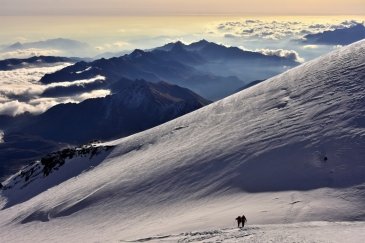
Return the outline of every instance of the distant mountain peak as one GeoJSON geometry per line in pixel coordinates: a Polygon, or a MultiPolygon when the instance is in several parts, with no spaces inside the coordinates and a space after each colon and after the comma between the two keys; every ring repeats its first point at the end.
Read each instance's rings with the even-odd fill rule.
{"type": "Polygon", "coordinates": [[[212,43],[206,40],[207,39],[202,39],[202,40],[195,42],[195,44],[199,44],[202,45],[212,43]]]}
{"type": "Polygon", "coordinates": [[[185,45],[182,41],[178,40],[180,41],[176,41],[175,44],[174,42],[175,46],[185,46],[185,45]]]}
{"type": "Polygon", "coordinates": [[[181,51],[186,51],[185,47],[187,46],[180,41],[179,41],[175,43],[174,44],[171,49],[172,52],[181,51]]]}
{"type": "Polygon", "coordinates": [[[18,42],[12,44],[6,48],[4,48],[8,50],[12,50],[21,49],[23,47],[22,43],[18,42]]]}
{"type": "Polygon", "coordinates": [[[139,58],[145,55],[146,53],[146,52],[140,49],[135,49],[129,56],[133,58],[139,58]]]}

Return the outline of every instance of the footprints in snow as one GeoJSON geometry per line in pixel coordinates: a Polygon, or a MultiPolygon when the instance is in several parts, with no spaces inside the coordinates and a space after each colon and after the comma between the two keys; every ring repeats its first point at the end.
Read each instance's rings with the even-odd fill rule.
{"type": "Polygon", "coordinates": [[[238,240],[244,238],[249,238],[254,234],[250,231],[255,228],[249,228],[239,229],[233,228],[235,229],[228,229],[216,230],[197,232],[191,232],[174,235],[157,236],[138,239],[136,240],[126,241],[120,240],[120,242],[165,242],[163,241],[170,242],[199,242],[220,242],[232,240],[238,240]]]}

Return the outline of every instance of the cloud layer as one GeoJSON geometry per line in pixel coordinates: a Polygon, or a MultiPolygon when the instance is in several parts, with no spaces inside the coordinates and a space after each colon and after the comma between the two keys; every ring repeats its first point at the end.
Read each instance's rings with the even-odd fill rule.
{"type": "Polygon", "coordinates": [[[81,86],[96,82],[105,80],[104,76],[97,76],[91,79],[81,80],[70,82],[62,82],[45,85],[39,83],[40,78],[47,73],[52,73],[71,64],[65,63],[60,65],[49,67],[42,67],[22,68],[10,71],[0,71],[0,115],[16,116],[28,112],[34,114],[42,113],[51,107],[61,103],[78,103],[91,98],[104,97],[110,94],[109,90],[100,89],[67,96],[55,97],[42,97],[41,95],[48,90],[57,87],[64,87],[81,86]]]}
{"type": "Polygon", "coordinates": [[[25,58],[33,56],[56,56],[61,54],[63,53],[59,50],[53,49],[44,49],[34,48],[30,48],[28,49],[23,49],[7,51],[0,52],[0,59],[19,58],[25,58]]]}
{"type": "Polygon", "coordinates": [[[271,55],[288,58],[294,60],[298,62],[304,62],[304,59],[299,56],[298,52],[297,52],[293,50],[275,49],[258,49],[260,50],[255,50],[262,53],[265,55],[271,55]]]}
{"type": "Polygon", "coordinates": [[[337,23],[335,22],[323,21],[323,23],[319,22],[295,21],[279,21],[275,20],[271,21],[259,19],[247,19],[240,21],[230,21],[221,23],[216,26],[215,32],[221,34],[227,38],[244,38],[257,39],[280,40],[288,38],[295,39],[299,39],[308,34],[319,33],[325,31],[351,27],[361,22],[353,20],[342,21],[337,23]]]}

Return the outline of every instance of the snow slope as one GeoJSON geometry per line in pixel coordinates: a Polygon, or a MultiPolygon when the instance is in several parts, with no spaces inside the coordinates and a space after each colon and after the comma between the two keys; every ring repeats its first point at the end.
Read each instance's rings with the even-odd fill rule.
{"type": "MultiPolygon", "coordinates": [[[[310,222],[308,223],[283,224],[269,225],[256,225],[244,228],[245,229],[229,228],[211,230],[187,232],[178,234],[166,235],[160,235],[144,238],[137,239],[132,242],[227,242],[225,243],[242,242],[256,243],[269,242],[291,243],[296,242],[314,242],[318,243],[331,242],[339,242],[354,243],[363,242],[365,235],[365,222],[348,223],[310,222]]],[[[122,242],[131,242],[129,241],[119,240],[122,242]]]]}
{"type": "Polygon", "coordinates": [[[103,161],[112,147],[108,146],[101,146],[96,143],[73,148],[66,148],[60,151],[48,154],[39,160],[32,163],[24,167],[16,174],[10,177],[0,185],[2,189],[2,195],[6,198],[5,205],[0,205],[5,208],[23,202],[48,189],[53,187],[70,178],[77,176],[81,173],[93,168],[103,161]]]}
{"type": "MultiPolygon", "coordinates": [[[[365,41],[360,41],[305,64],[220,101],[160,126],[141,133],[104,144],[115,147],[98,166],[58,185],[25,202],[0,211],[0,237],[8,242],[40,241],[55,242],[114,242],[140,239],[139,241],[160,240],[156,238],[143,239],[158,235],[178,235],[182,232],[203,232],[234,227],[234,218],[243,213],[247,216],[249,225],[256,224],[290,224],[286,225],[250,227],[257,236],[268,234],[263,238],[256,238],[257,242],[270,241],[270,234],[285,237],[283,228],[288,228],[288,236],[299,236],[290,242],[326,241],[322,237],[328,235],[342,235],[328,240],[339,241],[347,237],[345,232],[337,233],[339,228],[355,233],[354,242],[364,237],[359,236],[364,228],[364,223],[347,224],[343,227],[324,223],[323,227],[306,230],[309,223],[304,223],[303,227],[292,223],[310,221],[360,221],[365,219],[365,85],[365,41]],[[319,228],[328,233],[321,236],[311,234],[319,228]]],[[[2,193],[1,200],[6,201],[6,196],[2,193]]],[[[231,233],[221,230],[223,236],[231,233]]]]}

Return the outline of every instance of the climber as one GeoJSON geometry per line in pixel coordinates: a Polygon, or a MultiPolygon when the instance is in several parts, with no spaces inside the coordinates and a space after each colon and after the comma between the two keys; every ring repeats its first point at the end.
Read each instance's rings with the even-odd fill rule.
{"type": "Polygon", "coordinates": [[[240,224],[242,223],[242,218],[243,217],[239,216],[234,220],[236,220],[238,224],[238,228],[240,228],[240,224]]]}
{"type": "Polygon", "coordinates": [[[246,217],[244,216],[246,215],[242,215],[241,219],[242,223],[242,229],[247,221],[246,217]]]}

